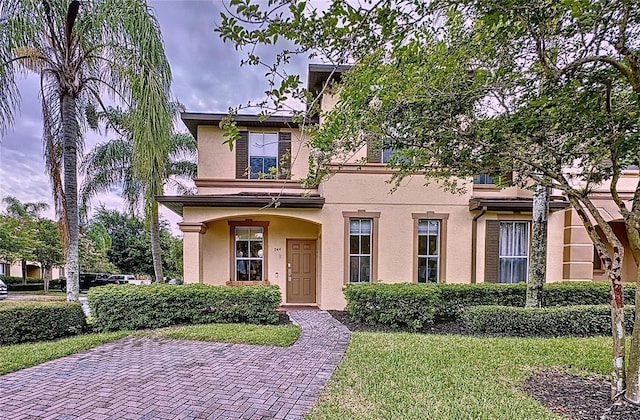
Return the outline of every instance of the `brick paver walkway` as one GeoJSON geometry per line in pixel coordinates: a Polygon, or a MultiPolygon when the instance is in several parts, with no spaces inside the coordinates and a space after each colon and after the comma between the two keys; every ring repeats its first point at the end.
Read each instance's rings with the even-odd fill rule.
{"type": "Polygon", "coordinates": [[[207,419],[239,418],[248,419],[296,419],[308,413],[342,357],[350,339],[349,330],[324,311],[290,311],[290,318],[302,327],[302,334],[296,343],[288,348],[143,338],[127,338],[80,353],[0,377],[0,419],[207,419]]]}

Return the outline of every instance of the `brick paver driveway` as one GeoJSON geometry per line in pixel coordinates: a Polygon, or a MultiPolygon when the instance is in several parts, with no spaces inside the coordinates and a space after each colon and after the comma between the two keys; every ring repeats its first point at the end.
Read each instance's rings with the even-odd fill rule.
{"type": "Polygon", "coordinates": [[[302,327],[301,338],[292,346],[287,348],[144,338],[127,338],[80,353],[0,377],[0,419],[204,419],[242,418],[247,419],[300,418],[310,410],[344,353],[350,339],[350,331],[324,311],[290,311],[290,318],[302,327]]]}

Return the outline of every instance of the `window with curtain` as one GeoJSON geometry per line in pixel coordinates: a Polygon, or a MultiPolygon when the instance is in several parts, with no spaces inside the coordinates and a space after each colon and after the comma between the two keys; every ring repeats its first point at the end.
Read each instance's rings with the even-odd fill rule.
{"type": "Polygon", "coordinates": [[[499,239],[499,283],[513,283],[526,281],[528,272],[529,248],[529,222],[514,221],[516,222],[500,222],[499,239]]]}
{"type": "Polygon", "coordinates": [[[354,283],[361,282],[370,282],[371,274],[371,256],[372,234],[372,219],[350,219],[349,228],[349,281],[354,283]]]}
{"type": "Polygon", "coordinates": [[[250,171],[249,178],[253,179],[272,178],[276,176],[278,167],[278,133],[249,132],[249,161],[250,171]]]}
{"type": "Polygon", "coordinates": [[[263,243],[264,229],[261,227],[247,226],[249,227],[235,227],[235,266],[236,268],[235,281],[263,281],[263,243]]]}
{"type": "Polygon", "coordinates": [[[440,246],[440,220],[418,220],[418,277],[417,279],[418,283],[439,282],[440,246]]]}

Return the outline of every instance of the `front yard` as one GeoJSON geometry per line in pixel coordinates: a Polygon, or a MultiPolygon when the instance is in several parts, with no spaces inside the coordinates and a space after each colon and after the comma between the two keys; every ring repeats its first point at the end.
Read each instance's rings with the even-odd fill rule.
{"type": "MultiPolygon", "coordinates": [[[[608,374],[610,367],[611,339],[606,337],[586,338],[482,338],[467,336],[400,333],[352,332],[352,339],[345,356],[310,415],[314,419],[385,419],[395,418],[418,419],[554,419],[560,418],[527,395],[521,387],[525,378],[537,371],[555,367],[582,374],[608,374]]],[[[563,389],[559,386],[556,391],[562,393],[563,389]]]]}

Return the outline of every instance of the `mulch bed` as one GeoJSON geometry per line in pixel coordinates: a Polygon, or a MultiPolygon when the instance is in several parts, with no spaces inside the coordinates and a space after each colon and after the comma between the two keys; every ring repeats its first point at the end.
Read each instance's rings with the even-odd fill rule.
{"type": "MultiPolygon", "coordinates": [[[[608,379],[600,376],[585,377],[571,374],[557,370],[539,372],[526,379],[524,383],[524,391],[543,405],[562,417],[573,420],[640,420],[640,407],[633,406],[628,404],[618,405],[612,405],[610,399],[610,383],[608,379]]],[[[388,332],[413,331],[407,328],[396,328],[373,326],[368,326],[352,320],[347,311],[328,311],[332,316],[346,326],[351,331],[388,332]]],[[[436,323],[427,333],[438,334],[453,334],[472,335],[461,323],[455,321],[436,323]]]]}

